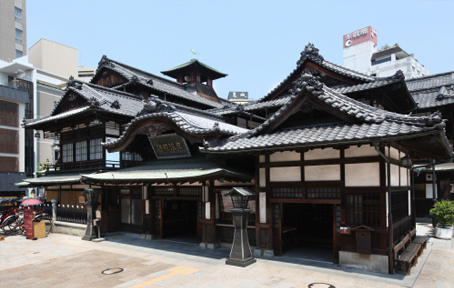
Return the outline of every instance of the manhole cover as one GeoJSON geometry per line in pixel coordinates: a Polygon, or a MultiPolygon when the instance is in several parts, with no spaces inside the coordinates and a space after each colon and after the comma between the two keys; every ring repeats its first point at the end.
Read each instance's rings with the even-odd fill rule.
{"type": "Polygon", "coordinates": [[[331,285],[332,284],[322,283],[313,283],[308,285],[308,288],[335,288],[335,286],[331,285]]]}
{"type": "Polygon", "coordinates": [[[119,273],[125,270],[122,268],[108,268],[110,269],[103,270],[101,273],[105,275],[110,275],[119,273]]]}

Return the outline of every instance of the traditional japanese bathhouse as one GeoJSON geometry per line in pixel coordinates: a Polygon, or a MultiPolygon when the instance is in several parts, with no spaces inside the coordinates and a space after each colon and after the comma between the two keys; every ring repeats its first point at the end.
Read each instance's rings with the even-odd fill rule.
{"type": "MultiPolygon", "coordinates": [[[[215,222],[226,209],[219,193],[229,191],[233,185],[253,185],[253,163],[218,162],[207,158],[198,151],[204,140],[215,140],[247,132],[248,129],[233,125],[236,115],[227,117],[206,111],[210,109],[218,109],[231,104],[226,100],[218,98],[212,86],[213,81],[226,75],[194,59],[187,63],[165,72],[178,80],[185,79],[179,83],[134,68],[103,56],[96,74],[90,83],[71,80],[63,97],[49,116],[38,119],[27,119],[25,126],[30,129],[42,130],[50,137],[59,137],[62,154],[56,165],[48,170],[44,177],[25,179],[25,185],[46,187],[47,199],[58,199],[61,205],[82,206],[84,201],[80,196],[84,188],[99,188],[103,191],[100,210],[102,231],[129,231],[159,238],[171,237],[178,234],[192,235],[194,242],[203,243],[210,247],[218,245],[215,222]]],[[[229,236],[234,234],[231,221],[223,228],[229,236]]]]}
{"type": "MultiPolygon", "coordinates": [[[[444,133],[445,124],[439,114],[420,117],[399,114],[382,109],[385,102],[372,101],[377,107],[370,106],[338,92],[342,87],[330,87],[320,81],[329,77],[351,81],[352,72],[335,67],[344,74],[339,76],[325,68],[328,64],[324,60],[317,65],[311,62],[311,70],[299,67],[271,93],[261,100],[262,104],[285,99],[285,104],[262,124],[247,133],[208,143],[201,150],[212,157],[226,159],[233,157],[252,155],[256,160],[256,224],[256,246],[264,254],[281,255],[295,246],[319,246],[323,244],[331,250],[333,263],[388,273],[394,273],[393,247],[401,237],[415,229],[410,173],[408,167],[401,166],[401,159],[407,157],[422,159],[451,159],[452,149],[444,133]]],[[[301,64],[314,57],[303,52],[301,64]]],[[[367,82],[381,82],[387,79],[362,79],[367,82]]],[[[399,76],[398,85],[406,85],[399,76]]],[[[366,83],[362,86],[374,86],[366,83]]],[[[409,92],[403,87],[402,92],[409,92]]]]}

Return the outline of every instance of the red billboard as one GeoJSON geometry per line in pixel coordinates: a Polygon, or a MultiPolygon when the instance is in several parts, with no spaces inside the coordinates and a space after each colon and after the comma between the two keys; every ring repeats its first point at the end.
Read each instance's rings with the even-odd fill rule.
{"type": "Polygon", "coordinates": [[[371,41],[376,44],[377,44],[377,33],[375,29],[370,26],[363,28],[343,36],[343,48],[351,47],[351,46],[359,44],[367,41],[371,41]]]}

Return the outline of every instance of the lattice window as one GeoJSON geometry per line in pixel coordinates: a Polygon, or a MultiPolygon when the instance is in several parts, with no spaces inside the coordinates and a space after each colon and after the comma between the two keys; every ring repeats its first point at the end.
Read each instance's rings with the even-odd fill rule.
{"type": "Polygon", "coordinates": [[[308,187],[307,190],[306,194],[306,198],[317,199],[340,199],[340,196],[341,192],[339,187],[308,187]]]}
{"type": "Polygon", "coordinates": [[[87,159],[87,142],[85,141],[80,141],[82,142],[77,142],[75,143],[76,147],[76,161],[86,161],[87,159]]]}
{"type": "Polygon", "coordinates": [[[302,188],[300,187],[294,187],[292,188],[273,188],[272,197],[275,198],[302,198],[302,188]]]}
{"type": "Polygon", "coordinates": [[[184,196],[197,197],[201,197],[202,193],[202,189],[199,187],[182,187],[180,188],[179,189],[179,196],[184,196]]]}
{"type": "Polygon", "coordinates": [[[391,205],[393,220],[393,222],[396,222],[404,218],[409,215],[408,206],[408,191],[400,191],[398,192],[393,192],[391,198],[391,205]]]}
{"type": "Polygon", "coordinates": [[[73,143],[69,143],[67,144],[63,144],[62,147],[62,159],[63,163],[72,162],[73,162],[73,143]]]}
{"type": "Polygon", "coordinates": [[[154,188],[154,195],[159,196],[174,196],[174,188],[168,187],[156,187],[158,188],[154,188]]]}
{"type": "Polygon", "coordinates": [[[129,161],[142,161],[142,157],[138,153],[134,152],[122,152],[122,159],[120,160],[129,161]]]}
{"type": "Polygon", "coordinates": [[[274,203],[273,205],[272,222],[273,228],[279,228],[279,222],[280,214],[279,203],[274,203]]]}
{"type": "Polygon", "coordinates": [[[155,208],[154,211],[155,215],[155,219],[160,219],[161,211],[161,204],[160,206],[161,200],[155,200],[154,203],[155,208]]]}
{"type": "Polygon", "coordinates": [[[360,225],[362,224],[370,226],[380,226],[380,197],[379,193],[368,193],[366,194],[348,194],[347,197],[346,213],[347,219],[347,223],[350,224],[360,225]]]}
{"type": "Polygon", "coordinates": [[[90,142],[90,160],[102,159],[102,153],[101,138],[96,138],[98,139],[91,139],[90,142]]]}

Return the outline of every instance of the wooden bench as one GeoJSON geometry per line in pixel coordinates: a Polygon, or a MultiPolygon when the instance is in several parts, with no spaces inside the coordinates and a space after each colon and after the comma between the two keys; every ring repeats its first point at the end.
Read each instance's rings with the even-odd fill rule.
{"type": "Polygon", "coordinates": [[[418,258],[422,250],[423,249],[421,244],[415,243],[410,243],[403,253],[395,259],[395,262],[401,263],[401,264],[406,266],[406,271],[408,275],[412,275],[411,274],[410,270],[412,266],[416,266],[418,262],[418,258]]]}
{"type": "Polygon", "coordinates": [[[417,236],[412,242],[412,243],[419,244],[422,246],[421,252],[421,256],[423,253],[423,249],[426,249],[427,245],[427,237],[423,236],[417,236]]]}

